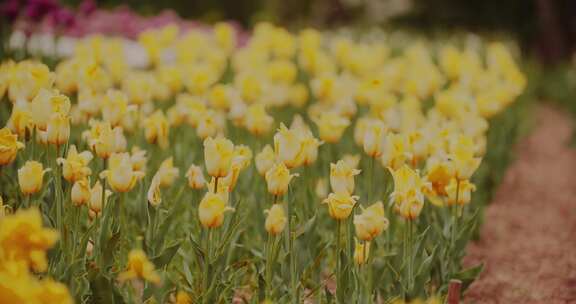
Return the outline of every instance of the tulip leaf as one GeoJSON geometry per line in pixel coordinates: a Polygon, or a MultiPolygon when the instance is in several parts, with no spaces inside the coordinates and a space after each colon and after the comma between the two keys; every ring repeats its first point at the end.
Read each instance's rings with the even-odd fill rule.
{"type": "Polygon", "coordinates": [[[152,261],[155,264],[156,268],[162,268],[168,264],[173,258],[175,254],[176,254],[182,243],[183,242],[177,242],[177,243],[173,245],[168,247],[159,255],[153,258],[152,261]]]}
{"type": "Polygon", "coordinates": [[[295,234],[295,238],[297,238],[301,236],[302,234],[306,233],[312,229],[315,225],[316,221],[316,214],[313,216],[308,220],[306,222],[304,225],[299,226],[295,234]]]}
{"type": "Polygon", "coordinates": [[[466,290],[474,281],[480,275],[484,268],[484,263],[482,263],[478,265],[461,271],[455,274],[454,278],[459,280],[462,281],[462,292],[466,290]]]}

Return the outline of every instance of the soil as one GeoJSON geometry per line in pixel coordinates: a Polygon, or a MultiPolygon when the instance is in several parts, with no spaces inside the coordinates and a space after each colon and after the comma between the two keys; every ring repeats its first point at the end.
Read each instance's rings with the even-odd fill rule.
{"type": "Polygon", "coordinates": [[[469,245],[465,265],[475,265],[481,262],[485,262],[485,270],[465,295],[464,302],[488,304],[497,303],[520,303],[524,304],[539,303],[553,304],[576,303],[576,150],[568,146],[573,128],[570,117],[545,104],[537,109],[535,130],[515,147],[517,158],[507,172],[504,180],[497,192],[494,200],[486,210],[485,221],[481,229],[480,240],[469,245]]]}

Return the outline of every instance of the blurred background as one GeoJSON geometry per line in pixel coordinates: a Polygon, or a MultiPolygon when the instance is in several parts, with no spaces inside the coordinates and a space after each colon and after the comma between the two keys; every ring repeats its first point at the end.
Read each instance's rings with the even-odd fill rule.
{"type": "MultiPolygon", "coordinates": [[[[448,32],[470,31],[485,35],[506,35],[517,40],[525,54],[535,55],[541,60],[547,63],[556,63],[570,58],[576,45],[576,1],[570,0],[372,0],[208,0],[131,0],[127,1],[109,0],[94,1],[98,6],[110,9],[126,6],[144,15],[152,15],[164,10],[172,10],[179,16],[209,23],[224,20],[232,20],[244,27],[249,27],[260,21],[269,21],[292,28],[311,26],[326,28],[344,26],[367,27],[380,26],[409,28],[432,35],[442,35],[448,32]]],[[[72,7],[80,6],[85,1],[75,0],[64,0],[63,3],[72,7]]]]}

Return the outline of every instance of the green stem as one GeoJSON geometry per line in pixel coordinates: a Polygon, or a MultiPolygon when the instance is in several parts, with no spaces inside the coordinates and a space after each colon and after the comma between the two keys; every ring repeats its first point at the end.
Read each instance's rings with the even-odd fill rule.
{"type": "Polygon", "coordinates": [[[266,261],[265,276],[266,290],[265,288],[266,299],[272,300],[272,292],[273,266],[273,251],[274,237],[273,235],[269,234],[267,239],[266,248],[266,261]]]}
{"type": "Polygon", "coordinates": [[[336,303],[343,303],[343,297],[342,293],[343,289],[342,282],[342,268],[340,256],[342,248],[341,239],[341,231],[342,225],[341,220],[337,220],[336,243],[336,249],[335,253],[336,263],[336,303]]]}
{"type": "Polygon", "coordinates": [[[287,201],[288,209],[288,227],[286,237],[287,235],[289,246],[289,250],[290,258],[289,263],[290,263],[289,267],[290,271],[290,286],[292,301],[292,303],[299,304],[299,298],[297,286],[296,260],[296,253],[294,249],[294,238],[292,230],[293,230],[293,207],[291,203],[287,201]]]}
{"type": "Polygon", "coordinates": [[[205,262],[204,265],[204,269],[203,292],[203,303],[209,303],[208,298],[208,292],[210,284],[210,260],[212,248],[211,244],[212,242],[213,233],[211,228],[208,228],[207,231],[206,254],[205,262]]]}

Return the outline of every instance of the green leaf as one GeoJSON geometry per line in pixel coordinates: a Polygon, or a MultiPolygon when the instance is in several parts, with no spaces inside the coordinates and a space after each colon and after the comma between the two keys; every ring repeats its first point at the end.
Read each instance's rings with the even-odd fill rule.
{"type": "Polygon", "coordinates": [[[454,278],[459,280],[462,281],[462,292],[466,290],[476,279],[481,273],[483,271],[484,267],[484,263],[482,263],[476,266],[472,267],[471,267],[455,274],[454,278]]]}
{"type": "Polygon", "coordinates": [[[177,243],[171,246],[166,248],[161,254],[153,258],[152,261],[158,269],[162,268],[168,264],[173,258],[175,254],[176,254],[182,243],[183,242],[177,242],[177,243]]]}
{"type": "Polygon", "coordinates": [[[295,238],[297,238],[303,234],[308,232],[309,231],[315,226],[316,220],[316,214],[315,214],[303,225],[299,226],[295,234],[295,238]]]}

